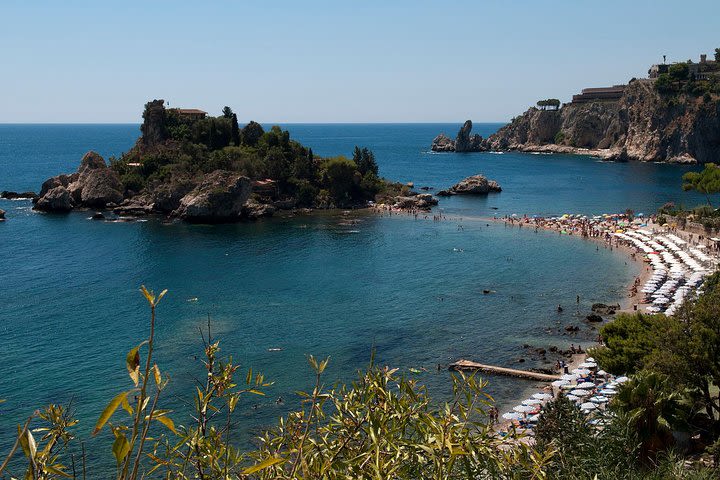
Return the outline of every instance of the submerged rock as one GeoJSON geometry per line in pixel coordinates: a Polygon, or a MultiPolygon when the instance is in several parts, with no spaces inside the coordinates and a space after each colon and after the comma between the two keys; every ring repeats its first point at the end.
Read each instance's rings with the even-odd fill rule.
{"type": "Polygon", "coordinates": [[[502,190],[499,184],[493,180],[489,180],[482,175],[474,175],[461,181],[447,190],[439,191],[437,194],[441,196],[446,196],[462,194],[483,195],[493,192],[501,192],[502,190]]]}
{"type": "Polygon", "coordinates": [[[5,219],[6,212],[4,210],[0,209],[0,221],[4,221],[5,219]]]}

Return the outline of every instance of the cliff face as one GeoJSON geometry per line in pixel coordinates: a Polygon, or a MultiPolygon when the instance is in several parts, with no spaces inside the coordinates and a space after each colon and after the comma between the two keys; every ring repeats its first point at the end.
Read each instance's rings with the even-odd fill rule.
{"type": "Polygon", "coordinates": [[[606,101],[566,105],[555,111],[530,109],[484,141],[483,145],[486,149],[500,150],[540,151],[566,153],[592,153],[608,159],[694,163],[703,163],[717,160],[720,155],[720,102],[717,98],[706,101],[699,97],[683,96],[668,97],[659,95],[649,81],[634,81],[628,85],[620,101],[606,101]]]}

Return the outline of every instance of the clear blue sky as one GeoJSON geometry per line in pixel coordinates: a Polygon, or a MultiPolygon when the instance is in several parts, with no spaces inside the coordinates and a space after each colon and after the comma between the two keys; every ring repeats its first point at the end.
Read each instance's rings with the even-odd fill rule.
{"type": "Polygon", "coordinates": [[[2,0],[0,7],[0,122],[139,122],[143,103],[152,98],[165,98],[173,106],[198,107],[217,115],[224,104],[230,105],[241,119],[265,122],[415,122],[504,121],[521,112],[540,98],[555,97],[565,101],[582,88],[622,83],[634,76],[646,76],[647,68],[666,54],[669,60],[697,59],[700,53],[711,55],[720,44],[720,1],[635,0],[629,1],[455,1],[451,0],[205,1],[146,1],[2,0]]]}

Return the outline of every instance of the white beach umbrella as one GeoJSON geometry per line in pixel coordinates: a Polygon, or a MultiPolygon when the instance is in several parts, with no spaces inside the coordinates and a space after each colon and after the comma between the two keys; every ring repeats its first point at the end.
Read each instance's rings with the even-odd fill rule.
{"type": "Polygon", "coordinates": [[[528,416],[527,421],[533,423],[537,422],[539,419],[540,414],[536,414],[534,415],[528,416]]]}
{"type": "Polygon", "coordinates": [[[572,381],[577,379],[579,375],[575,374],[564,374],[559,378],[562,380],[572,381]]]}
{"type": "Polygon", "coordinates": [[[554,397],[550,394],[546,393],[536,393],[531,396],[535,399],[542,400],[549,400],[553,398],[554,397]]]}
{"type": "Polygon", "coordinates": [[[541,400],[532,398],[531,399],[527,399],[522,401],[523,406],[524,405],[528,405],[532,406],[537,405],[541,405],[543,402],[541,400]]]}
{"type": "Polygon", "coordinates": [[[591,395],[591,392],[587,390],[580,389],[576,389],[571,391],[570,390],[570,394],[578,397],[582,397],[591,395]]]}
{"type": "Polygon", "coordinates": [[[602,395],[609,396],[616,395],[617,393],[617,391],[613,389],[606,388],[599,391],[602,395]]]}
{"type": "Polygon", "coordinates": [[[578,365],[580,366],[578,367],[587,369],[596,368],[597,366],[597,364],[593,362],[584,362],[578,365]]]}
{"type": "Polygon", "coordinates": [[[578,375],[586,375],[590,373],[590,370],[581,368],[577,368],[571,371],[571,372],[578,375]]]}
{"type": "Polygon", "coordinates": [[[566,396],[566,398],[574,402],[575,400],[576,402],[579,398],[580,397],[570,394],[566,396]]]}
{"type": "Polygon", "coordinates": [[[587,362],[596,362],[596,360],[592,357],[588,357],[584,360],[587,362]]]}
{"type": "Polygon", "coordinates": [[[608,398],[604,396],[593,396],[595,397],[591,397],[590,400],[591,402],[599,404],[606,403],[609,401],[609,398],[608,398]]]}
{"type": "Polygon", "coordinates": [[[600,370],[596,372],[597,377],[598,376],[606,376],[608,375],[606,371],[602,370],[600,370]]]}
{"type": "Polygon", "coordinates": [[[559,380],[554,381],[550,384],[554,387],[561,387],[565,385],[569,384],[569,380],[565,380],[561,379],[559,380]]]}
{"type": "Polygon", "coordinates": [[[597,405],[591,402],[588,402],[581,404],[580,407],[582,410],[592,410],[597,408],[597,405]]]}
{"type": "Polygon", "coordinates": [[[615,382],[620,383],[624,383],[630,380],[629,379],[627,376],[621,376],[617,378],[616,377],[615,382]]]}
{"type": "Polygon", "coordinates": [[[507,412],[509,413],[504,413],[502,416],[503,419],[508,420],[518,420],[523,418],[523,415],[519,413],[513,412],[507,412]]]}
{"type": "Polygon", "coordinates": [[[596,386],[594,383],[590,382],[582,382],[577,385],[576,388],[581,389],[592,389],[596,387],[596,386]]]}
{"type": "Polygon", "coordinates": [[[526,405],[518,405],[513,408],[514,412],[524,413],[528,413],[536,410],[537,408],[532,406],[526,405]]]}

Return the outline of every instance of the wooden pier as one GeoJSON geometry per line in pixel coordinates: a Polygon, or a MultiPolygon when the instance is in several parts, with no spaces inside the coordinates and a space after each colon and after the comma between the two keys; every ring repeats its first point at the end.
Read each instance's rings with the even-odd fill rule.
{"type": "Polygon", "coordinates": [[[494,374],[539,381],[550,382],[557,380],[561,377],[530,371],[528,371],[482,364],[468,360],[462,359],[449,365],[449,370],[462,371],[477,371],[494,374]]]}

